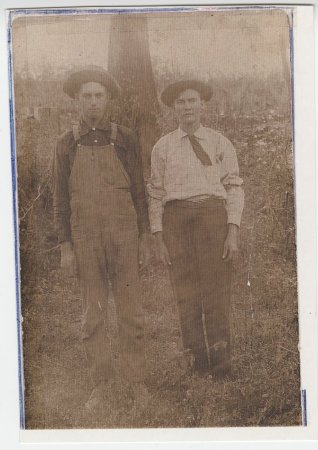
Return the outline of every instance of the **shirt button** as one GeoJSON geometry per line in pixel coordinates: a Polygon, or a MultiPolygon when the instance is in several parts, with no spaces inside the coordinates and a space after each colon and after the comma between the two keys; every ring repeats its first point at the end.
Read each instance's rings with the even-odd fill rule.
{"type": "Polygon", "coordinates": [[[94,140],[94,143],[97,143],[98,141],[99,140],[94,140]]]}
{"type": "Polygon", "coordinates": [[[95,129],[97,128],[92,128],[93,131],[97,130],[95,129]]]}

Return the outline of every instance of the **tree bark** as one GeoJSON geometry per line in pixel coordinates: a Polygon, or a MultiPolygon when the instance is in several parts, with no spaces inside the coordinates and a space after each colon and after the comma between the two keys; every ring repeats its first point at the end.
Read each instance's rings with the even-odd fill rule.
{"type": "Polygon", "coordinates": [[[108,68],[120,85],[122,89],[121,99],[114,106],[114,119],[136,131],[140,140],[145,176],[148,177],[150,170],[150,159],[152,147],[160,135],[156,119],[159,108],[151,61],[148,36],[147,19],[146,15],[122,14],[115,14],[111,20],[111,30],[109,46],[108,68]]]}

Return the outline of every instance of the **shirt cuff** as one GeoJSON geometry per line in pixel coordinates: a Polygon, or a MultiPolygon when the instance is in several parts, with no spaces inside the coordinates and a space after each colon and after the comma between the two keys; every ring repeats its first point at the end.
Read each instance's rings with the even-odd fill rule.
{"type": "Polygon", "coordinates": [[[163,229],[162,225],[158,224],[151,226],[151,233],[153,234],[157,232],[162,232],[163,230],[163,229]]]}
{"type": "Polygon", "coordinates": [[[156,214],[151,214],[150,212],[150,225],[151,233],[153,234],[157,232],[162,232],[163,230],[162,218],[162,214],[156,212],[156,214]]]}
{"type": "Polygon", "coordinates": [[[160,199],[154,198],[150,196],[149,199],[149,216],[151,233],[153,234],[157,232],[161,232],[163,229],[162,219],[163,213],[163,207],[162,200],[160,199]]]}
{"type": "Polygon", "coordinates": [[[228,218],[227,222],[228,224],[232,224],[237,225],[240,229],[241,219],[241,218],[237,216],[239,215],[233,214],[228,214],[228,218]]]}

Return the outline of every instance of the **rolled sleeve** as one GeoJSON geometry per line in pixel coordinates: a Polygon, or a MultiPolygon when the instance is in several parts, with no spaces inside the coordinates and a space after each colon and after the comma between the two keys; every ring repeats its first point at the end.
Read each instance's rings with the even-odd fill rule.
{"type": "Polygon", "coordinates": [[[153,149],[151,157],[151,175],[149,183],[147,185],[147,189],[149,197],[149,214],[151,233],[162,231],[163,227],[162,223],[163,209],[163,201],[165,196],[164,181],[164,160],[162,156],[162,151],[159,145],[156,145],[153,149]]]}
{"type": "Polygon", "coordinates": [[[221,181],[227,193],[226,206],[228,222],[236,225],[240,228],[242,214],[244,206],[244,192],[242,188],[243,181],[239,174],[239,168],[235,149],[230,141],[223,137],[221,140],[219,159],[221,160],[221,181]]]}

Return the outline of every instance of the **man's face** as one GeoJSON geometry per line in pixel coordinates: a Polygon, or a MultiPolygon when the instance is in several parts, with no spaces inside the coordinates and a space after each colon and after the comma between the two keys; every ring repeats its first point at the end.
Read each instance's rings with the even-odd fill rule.
{"type": "Polygon", "coordinates": [[[189,125],[194,124],[200,122],[200,119],[202,107],[202,103],[199,92],[192,89],[188,89],[180,93],[180,94],[176,99],[174,103],[174,109],[180,125],[189,125]]]}
{"type": "Polygon", "coordinates": [[[78,98],[81,111],[83,118],[89,120],[96,121],[100,120],[103,116],[105,112],[106,107],[110,99],[110,95],[109,93],[102,84],[95,82],[87,82],[82,85],[78,94],[78,98]]]}

